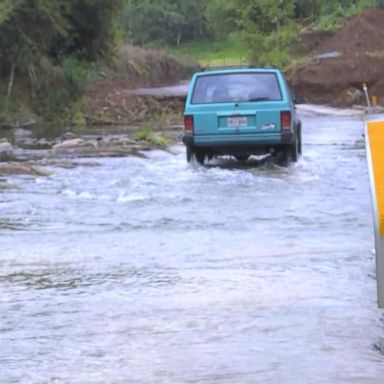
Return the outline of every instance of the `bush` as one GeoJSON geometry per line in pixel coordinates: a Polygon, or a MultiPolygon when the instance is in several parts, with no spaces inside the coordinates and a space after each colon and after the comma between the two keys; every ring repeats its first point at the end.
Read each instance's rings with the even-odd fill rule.
{"type": "MultiPolygon", "coordinates": [[[[41,0],[0,0],[0,85],[7,82],[13,86],[13,81],[7,79],[15,79],[14,83],[22,86],[24,93],[23,99],[31,100],[36,109],[46,117],[72,108],[72,104],[77,102],[83,94],[89,74],[93,72],[93,64],[100,59],[110,58],[114,50],[114,46],[117,29],[117,22],[124,4],[124,0],[57,0],[53,1],[41,0]],[[25,84],[30,85],[30,89],[26,90],[25,84]]],[[[12,92],[12,86],[7,87],[3,85],[0,89],[0,94],[7,94],[6,103],[1,108],[6,108],[12,92]]]]}
{"type": "Polygon", "coordinates": [[[267,65],[273,65],[282,68],[286,67],[291,62],[290,53],[290,47],[297,36],[298,26],[293,22],[286,25],[278,30],[266,35],[260,33],[249,36],[247,39],[251,47],[251,63],[262,66],[267,65]]]}
{"type": "Polygon", "coordinates": [[[163,148],[167,147],[169,143],[169,139],[166,136],[162,135],[158,135],[154,133],[153,127],[148,124],[146,124],[141,128],[134,133],[134,137],[133,137],[135,141],[144,141],[150,143],[151,143],[162,148],[163,148]]]}
{"type": "Polygon", "coordinates": [[[30,71],[30,76],[31,88],[33,97],[32,101],[39,113],[44,117],[51,119],[56,115],[71,114],[73,109],[76,109],[76,105],[84,94],[85,88],[90,77],[96,73],[96,69],[95,65],[81,61],[73,57],[68,57],[63,59],[62,63],[54,65],[48,58],[42,58],[37,65],[32,67],[30,71]]]}

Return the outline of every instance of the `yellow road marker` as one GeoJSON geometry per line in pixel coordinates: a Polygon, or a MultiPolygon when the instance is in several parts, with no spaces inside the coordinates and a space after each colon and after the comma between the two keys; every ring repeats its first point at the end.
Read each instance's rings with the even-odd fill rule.
{"type": "Polygon", "coordinates": [[[374,218],[375,231],[376,265],[377,286],[378,294],[378,304],[380,308],[384,308],[384,121],[371,121],[366,123],[365,133],[367,154],[371,191],[371,195],[374,218]]]}

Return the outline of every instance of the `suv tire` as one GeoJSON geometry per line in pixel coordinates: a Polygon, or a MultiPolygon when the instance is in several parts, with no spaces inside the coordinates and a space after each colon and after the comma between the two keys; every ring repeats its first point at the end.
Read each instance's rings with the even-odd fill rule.
{"type": "Polygon", "coordinates": [[[186,158],[188,163],[191,163],[189,162],[194,161],[201,165],[203,165],[205,160],[205,153],[201,151],[192,149],[191,147],[187,147],[186,150],[186,158]]]}
{"type": "Polygon", "coordinates": [[[297,128],[298,147],[298,152],[300,156],[302,153],[302,133],[301,135],[302,127],[301,122],[299,122],[297,128]]]}
{"type": "Polygon", "coordinates": [[[198,164],[203,165],[204,165],[205,159],[205,153],[203,151],[197,150],[194,152],[194,156],[198,164]]]}
{"type": "Polygon", "coordinates": [[[244,163],[249,159],[250,155],[238,155],[234,156],[236,159],[238,161],[242,163],[244,163]]]}
{"type": "Polygon", "coordinates": [[[190,163],[192,159],[193,155],[193,152],[191,148],[190,147],[186,147],[186,158],[188,163],[190,163]]]}
{"type": "Polygon", "coordinates": [[[280,163],[282,166],[287,167],[292,162],[297,162],[299,157],[299,145],[297,136],[296,136],[292,144],[289,145],[285,147],[281,154],[280,163]]]}
{"type": "Polygon", "coordinates": [[[299,149],[300,147],[299,143],[299,139],[296,132],[296,135],[294,141],[289,148],[291,160],[293,162],[297,162],[299,158],[299,153],[300,153],[299,149]]]}

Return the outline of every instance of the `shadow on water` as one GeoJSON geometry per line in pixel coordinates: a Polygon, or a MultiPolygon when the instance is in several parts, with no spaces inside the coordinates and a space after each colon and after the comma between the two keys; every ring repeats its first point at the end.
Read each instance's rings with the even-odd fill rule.
{"type": "Polygon", "coordinates": [[[29,226],[27,224],[15,221],[14,221],[3,219],[0,218],[0,230],[20,231],[24,231],[28,229],[29,226]]]}
{"type": "Polygon", "coordinates": [[[204,165],[201,165],[194,160],[191,161],[190,165],[193,169],[200,170],[213,170],[236,171],[244,171],[253,174],[261,174],[267,177],[268,179],[273,178],[280,178],[289,175],[294,167],[299,163],[290,163],[283,166],[280,158],[267,155],[268,156],[260,157],[252,156],[247,161],[243,162],[236,160],[234,157],[230,156],[215,158],[206,162],[204,165]]]}
{"type": "Polygon", "coordinates": [[[373,347],[376,352],[378,352],[379,356],[384,359],[384,338],[381,339],[377,341],[377,342],[373,344],[373,347]]]}
{"type": "Polygon", "coordinates": [[[172,271],[158,268],[149,268],[121,267],[108,272],[93,271],[88,271],[60,266],[27,272],[23,271],[14,272],[1,276],[0,274],[0,284],[6,284],[23,289],[29,289],[44,290],[49,289],[65,291],[110,284],[121,283],[127,286],[148,287],[153,287],[157,288],[174,286],[180,282],[180,278],[172,271]]]}
{"type": "MultiPolygon", "coordinates": [[[[256,168],[263,169],[271,171],[278,170],[286,170],[292,164],[282,165],[282,162],[280,158],[269,155],[265,156],[251,156],[248,160],[244,161],[240,161],[231,156],[223,156],[214,158],[209,160],[204,164],[204,168],[211,169],[218,168],[232,170],[251,170],[256,168]]],[[[191,165],[196,168],[202,167],[194,158],[191,162],[191,165]]]]}
{"type": "MultiPolygon", "coordinates": [[[[378,354],[379,358],[383,360],[384,362],[384,337],[380,337],[374,344],[373,342],[373,350],[378,354]]],[[[384,315],[383,315],[380,320],[381,329],[384,330],[384,315]]]]}

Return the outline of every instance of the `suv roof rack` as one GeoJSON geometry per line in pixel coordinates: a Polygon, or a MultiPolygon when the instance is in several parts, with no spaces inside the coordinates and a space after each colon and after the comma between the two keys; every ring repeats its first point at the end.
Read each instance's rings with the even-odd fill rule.
{"type": "Polygon", "coordinates": [[[203,67],[202,67],[201,71],[210,71],[224,69],[276,69],[277,67],[273,65],[260,66],[254,65],[225,65],[221,66],[203,67]]]}

